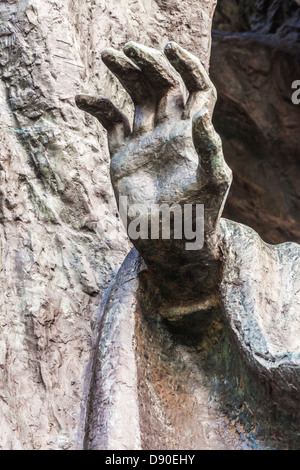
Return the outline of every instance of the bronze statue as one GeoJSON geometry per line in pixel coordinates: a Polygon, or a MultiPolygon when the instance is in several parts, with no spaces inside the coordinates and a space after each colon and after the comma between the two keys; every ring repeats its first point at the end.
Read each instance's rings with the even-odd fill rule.
{"type": "MultiPolygon", "coordinates": [[[[252,448],[293,447],[298,437],[300,341],[300,290],[299,245],[290,243],[274,246],[265,244],[253,230],[240,224],[221,218],[232,176],[223,156],[221,140],[215,131],[212,122],[216,91],[200,61],[175,43],[167,44],[164,53],[129,41],[120,52],[110,48],[102,52],[102,59],[130,95],[135,106],[133,129],[126,116],[104,96],[77,95],[76,102],[80,108],[96,117],[107,130],[111,162],[111,179],[117,201],[126,196],[130,205],[141,204],[140,220],[149,219],[148,208],[158,205],[204,205],[204,241],[200,250],[186,250],[186,237],[151,238],[151,234],[132,239],[134,247],[121,268],[105,308],[99,346],[98,361],[90,404],[90,432],[85,447],[107,449],[252,448]],[[207,429],[205,425],[206,413],[214,417],[215,429],[207,429]]],[[[135,218],[127,212],[127,226],[135,218]]],[[[193,225],[197,223],[197,214],[193,211],[193,225]]]]}

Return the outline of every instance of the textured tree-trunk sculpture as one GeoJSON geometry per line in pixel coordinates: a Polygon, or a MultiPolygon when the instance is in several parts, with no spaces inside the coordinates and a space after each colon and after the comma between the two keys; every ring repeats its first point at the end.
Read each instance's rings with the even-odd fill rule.
{"type": "Polygon", "coordinates": [[[216,2],[187,0],[174,1],[88,0],[58,0],[30,1],[8,0],[0,3],[0,98],[1,106],[0,175],[1,179],[0,210],[1,285],[0,304],[0,447],[6,449],[59,449],[82,448],[86,417],[86,406],[103,303],[117,271],[130,248],[125,232],[117,221],[115,204],[109,176],[109,161],[105,133],[97,122],[76,108],[74,97],[79,92],[104,93],[115,99],[118,106],[131,113],[131,101],[102,63],[100,52],[110,45],[120,49],[129,39],[162,48],[167,41],[176,40],[192,51],[196,51],[207,68],[209,63],[211,36],[211,21],[216,2]]]}
{"type": "MultiPolygon", "coordinates": [[[[296,244],[269,248],[249,229],[221,219],[215,238],[223,252],[216,252],[206,245],[210,270],[219,275],[210,280],[201,274],[199,260],[193,257],[198,276],[189,281],[182,272],[175,273],[176,290],[169,287],[170,270],[150,275],[140,254],[134,248],[118,270],[131,245],[116,216],[116,208],[109,176],[109,161],[105,132],[97,121],[76,108],[74,97],[78,93],[106,94],[129,119],[133,114],[132,103],[127,93],[101,61],[100,52],[109,46],[119,50],[130,40],[163,50],[166,43],[175,41],[199,58],[207,73],[209,68],[212,17],[217,0],[85,0],[5,0],[0,3],[0,254],[1,258],[0,331],[0,449],[147,448],[249,448],[255,447],[296,448],[299,442],[296,345],[297,314],[298,270],[296,244]],[[206,287],[205,299],[195,296],[195,281],[206,287]],[[184,292],[191,292],[191,301],[179,301],[184,292]]],[[[281,122],[290,141],[290,123],[288,119],[281,122]]],[[[220,206],[216,203],[212,220],[217,222],[220,206]]],[[[150,249],[148,265],[155,271],[150,249]]],[[[219,58],[215,53],[214,78],[219,58]]],[[[193,148],[190,135],[185,145],[193,148]]],[[[139,248],[147,256],[148,246],[139,248]]],[[[165,266],[163,255],[159,265],[165,266]]],[[[281,101],[286,105],[285,93],[281,101]]]]}

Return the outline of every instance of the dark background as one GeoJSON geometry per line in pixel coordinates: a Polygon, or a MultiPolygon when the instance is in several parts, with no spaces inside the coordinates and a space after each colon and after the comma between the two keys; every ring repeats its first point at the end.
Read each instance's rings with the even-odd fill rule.
{"type": "Polygon", "coordinates": [[[211,70],[212,79],[218,90],[218,99],[214,119],[214,123],[223,140],[225,157],[234,174],[234,181],[223,216],[250,226],[258,232],[265,241],[273,244],[288,241],[300,242],[300,105],[294,105],[291,100],[293,80],[300,80],[300,6],[293,0],[219,0],[214,19],[211,70]]]}

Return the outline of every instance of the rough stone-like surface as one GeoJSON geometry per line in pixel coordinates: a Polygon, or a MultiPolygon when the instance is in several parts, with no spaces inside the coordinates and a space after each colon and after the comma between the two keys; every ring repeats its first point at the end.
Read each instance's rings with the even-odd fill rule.
{"type": "Polygon", "coordinates": [[[100,52],[109,45],[118,48],[131,39],[162,49],[168,41],[175,40],[199,56],[208,68],[211,38],[210,31],[211,18],[216,2],[212,0],[193,1],[99,0],[79,1],[75,0],[17,1],[2,1],[0,6],[1,142],[0,249],[1,254],[0,337],[0,447],[4,449],[68,449],[82,446],[86,404],[99,322],[99,308],[109,283],[129,248],[124,232],[115,227],[115,205],[110,184],[106,135],[94,119],[86,116],[75,107],[74,96],[79,92],[105,93],[132,116],[131,101],[101,62],[100,52]]]}
{"type": "Polygon", "coordinates": [[[300,161],[300,106],[292,103],[292,83],[300,78],[300,8],[293,0],[253,1],[220,0],[215,17],[213,39],[211,70],[211,76],[218,92],[218,100],[214,117],[215,126],[222,137],[225,157],[233,172],[233,184],[224,213],[226,217],[251,226],[269,243],[276,243],[300,240],[300,227],[299,223],[300,203],[299,187],[300,161]]]}
{"type": "MultiPolygon", "coordinates": [[[[79,92],[107,94],[120,107],[133,116],[130,99],[100,61],[100,52],[109,45],[119,48],[130,39],[162,49],[168,41],[176,41],[193,53],[208,67],[210,42],[210,20],[216,2],[212,0],[195,1],[191,0],[115,0],[21,1],[7,0],[0,3],[0,117],[0,242],[1,264],[0,329],[0,449],[60,449],[82,448],[85,436],[85,447],[106,445],[97,441],[97,424],[91,419],[91,430],[87,426],[86,414],[94,360],[98,342],[97,334],[108,286],[129,248],[124,232],[115,241],[115,205],[109,179],[108,156],[105,133],[95,120],[85,116],[75,107],[74,96],[79,92]]],[[[233,209],[234,215],[251,214],[247,221],[270,241],[298,239],[297,221],[299,188],[294,181],[298,171],[298,110],[291,107],[288,88],[294,72],[299,80],[293,29],[286,22],[288,35],[281,33],[291,41],[293,51],[274,48],[277,32],[264,31],[271,46],[255,46],[249,38],[216,36],[218,51],[212,70],[220,96],[228,105],[222,107],[218,121],[224,138],[226,158],[233,167],[239,162],[241,170],[235,172],[236,185],[233,209]],[[247,113],[255,108],[254,117],[263,131],[261,151],[245,148],[244,135],[258,136],[257,129],[247,131],[253,124],[247,113]],[[237,141],[227,136],[228,129],[236,120],[230,110],[242,124],[237,141]],[[278,173],[283,173],[286,182],[278,204],[278,173]],[[249,200],[250,193],[260,215],[256,223],[252,202],[238,203],[238,199],[249,200]],[[257,111],[265,99],[266,117],[257,116],[257,111]],[[227,46],[235,52],[224,68],[227,46]],[[230,79],[238,69],[242,75],[237,84],[230,79]],[[245,87],[252,73],[254,83],[246,94],[245,87]],[[220,69],[226,70],[223,83],[217,81],[220,69]],[[277,157],[270,171],[269,155],[277,157]],[[245,160],[255,170],[245,172],[245,160]],[[281,142],[277,138],[278,129],[284,129],[281,142]],[[261,74],[255,70],[262,65],[268,70],[261,74]],[[257,52],[259,65],[252,61],[257,52]],[[225,112],[229,119],[229,126],[224,119],[225,112]],[[252,184],[260,174],[257,186],[252,184]],[[270,118],[273,126],[265,125],[270,118]],[[290,214],[283,223],[284,214],[290,214]]],[[[255,398],[260,396],[256,389],[252,391],[252,381],[243,375],[243,364],[233,361],[232,347],[221,319],[215,314],[212,328],[220,333],[208,335],[209,341],[179,347],[173,366],[168,359],[175,350],[171,340],[165,347],[161,336],[156,337],[156,351],[162,348],[150,365],[147,361],[154,349],[150,344],[152,335],[140,335],[135,381],[141,384],[139,411],[145,423],[129,446],[151,447],[144,404],[147,397],[158,397],[154,402],[153,427],[161,432],[160,446],[177,446],[175,431],[178,427],[166,413],[162,418],[164,391],[172,398],[180,388],[180,400],[172,402],[173,410],[181,409],[180,420],[189,417],[194,405],[202,413],[197,445],[208,448],[215,442],[222,448],[248,446],[253,430],[265,438],[273,428],[276,411],[271,410],[265,426],[260,425],[260,406],[243,398],[250,391],[255,398]],[[199,368],[189,369],[190,361],[206,365],[197,392],[200,399],[185,400],[193,395],[193,381],[183,384],[189,373],[199,374],[199,368]],[[173,382],[169,380],[178,364],[182,374],[173,382]],[[222,402],[229,403],[233,399],[232,412],[224,412],[222,402]],[[234,374],[239,378],[234,385],[229,379],[234,374]],[[232,416],[236,420],[233,432],[230,424],[232,416]],[[227,431],[234,434],[223,441],[227,431]],[[219,372],[220,382],[216,380],[215,369],[219,372]],[[248,435],[243,439],[246,424],[248,435]]],[[[288,419],[278,433],[279,447],[286,429],[290,428],[294,437],[288,436],[285,442],[299,442],[297,427],[288,419]]],[[[188,314],[184,344],[194,331],[195,323],[188,314]]],[[[248,31],[252,26],[247,18],[237,31],[248,31]]],[[[127,342],[133,333],[133,321],[124,332],[127,342]]],[[[149,333],[148,324],[141,321],[136,327],[149,333]]],[[[179,318],[173,315],[170,321],[174,329],[179,318]]],[[[106,375],[106,391],[112,387],[106,375]]],[[[189,439],[187,419],[185,439],[189,439]]]]}

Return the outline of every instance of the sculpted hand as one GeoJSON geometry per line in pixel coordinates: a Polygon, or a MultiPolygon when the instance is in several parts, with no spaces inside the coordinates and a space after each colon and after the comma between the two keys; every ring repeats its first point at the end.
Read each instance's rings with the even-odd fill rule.
{"type": "MultiPolygon", "coordinates": [[[[119,80],[134,102],[135,108],[134,120],[132,129],[127,117],[111,103],[108,98],[101,96],[77,95],[76,101],[77,106],[96,117],[107,130],[111,162],[111,179],[118,204],[121,196],[127,196],[129,205],[140,204],[148,208],[155,204],[178,204],[182,207],[186,204],[204,204],[204,245],[200,251],[186,250],[186,240],[138,239],[132,240],[167,295],[172,295],[179,287],[197,296],[211,291],[218,281],[221,265],[219,222],[231,181],[231,172],[223,158],[221,140],[214,130],[211,119],[216,97],[216,91],[200,61],[175,43],[168,43],[163,53],[130,41],[124,47],[122,52],[110,48],[103,51],[102,58],[105,64],[119,80]]],[[[133,220],[129,213],[128,224],[133,220]]]]}

